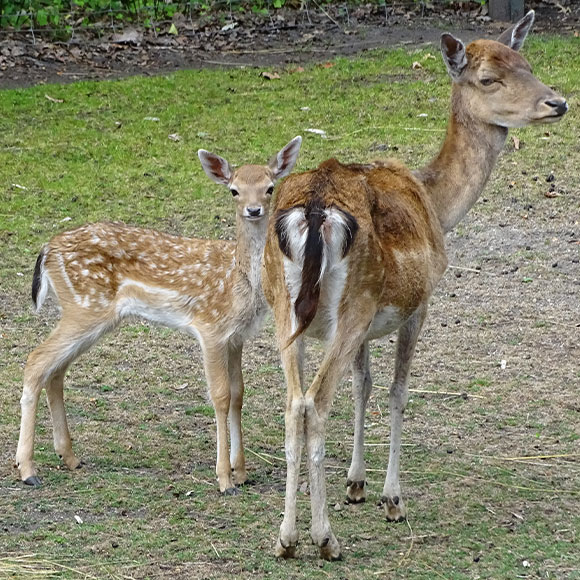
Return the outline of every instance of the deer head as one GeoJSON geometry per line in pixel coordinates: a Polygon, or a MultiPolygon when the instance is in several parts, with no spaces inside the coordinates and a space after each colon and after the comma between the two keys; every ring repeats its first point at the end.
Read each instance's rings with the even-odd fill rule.
{"type": "Polygon", "coordinates": [[[560,120],[568,109],[567,101],[538,80],[533,74],[529,63],[518,53],[534,21],[534,11],[529,11],[526,16],[501,35],[497,41],[489,40],[478,40],[465,47],[460,40],[447,33],[441,36],[441,48],[443,59],[454,84],[453,99],[465,99],[466,108],[475,119],[506,128],[521,127],[531,124],[553,122],[560,120]]]}
{"type": "Polygon", "coordinates": [[[296,163],[301,144],[302,138],[297,136],[275,155],[269,162],[264,172],[264,166],[252,165],[244,165],[235,171],[226,159],[202,149],[197,152],[204,170],[208,177],[217,183],[226,185],[236,200],[238,217],[248,221],[260,221],[268,216],[270,199],[273,193],[275,182],[290,173],[296,163]]]}

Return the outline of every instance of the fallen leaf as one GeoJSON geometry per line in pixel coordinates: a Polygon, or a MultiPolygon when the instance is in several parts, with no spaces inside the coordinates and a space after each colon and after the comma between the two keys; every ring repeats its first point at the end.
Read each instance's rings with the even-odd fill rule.
{"type": "Polygon", "coordinates": [[[175,142],[179,142],[181,139],[181,137],[176,133],[172,134],[171,134],[167,137],[171,140],[175,142]]]}
{"type": "Polygon", "coordinates": [[[177,28],[174,23],[172,23],[168,32],[169,34],[174,35],[178,35],[178,31],[177,28]]]}
{"type": "Polygon", "coordinates": [[[334,63],[330,62],[324,62],[326,63],[321,63],[319,66],[326,69],[331,68],[334,66],[334,63]]]}
{"type": "Polygon", "coordinates": [[[62,103],[65,101],[63,100],[54,98],[47,94],[45,94],[45,98],[51,102],[56,103],[62,103]]]}
{"type": "Polygon", "coordinates": [[[556,198],[561,196],[562,195],[554,191],[548,191],[544,193],[544,196],[547,198],[556,198]]]}
{"type": "Polygon", "coordinates": [[[81,517],[77,515],[74,515],[74,518],[78,524],[83,524],[83,521],[81,517]]]}
{"type": "Polygon", "coordinates": [[[273,72],[264,71],[260,73],[260,76],[268,80],[271,80],[280,79],[280,75],[278,73],[274,72],[273,72]]]}
{"type": "Polygon", "coordinates": [[[421,69],[424,67],[418,61],[414,61],[412,65],[412,69],[421,69]]]}
{"type": "Polygon", "coordinates": [[[230,22],[222,27],[221,30],[223,32],[231,31],[232,30],[237,26],[237,22],[230,22]]]}
{"type": "Polygon", "coordinates": [[[512,138],[515,150],[519,150],[520,148],[520,140],[518,137],[514,136],[512,136],[512,138]]]}
{"type": "Polygon", "coordinates": [[[157,117],[152,117],[149,116],[144,118],[144,120],[148,121],[152,121],[157,122],[161,120],[157,117]]]}
{"type": "Polygon", "coordinates": [[[323,130],[312,128],[308,128],[304,131],[311,133],[319,135],[323,137],[326,137],[326,132],[323,130]]]}

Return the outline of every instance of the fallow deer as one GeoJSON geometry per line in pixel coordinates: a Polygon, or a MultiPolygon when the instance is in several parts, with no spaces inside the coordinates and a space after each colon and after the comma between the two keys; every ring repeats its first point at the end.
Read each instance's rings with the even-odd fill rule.
{"type": "Polygon", "coordinates": [[[363,419],[371,388],[368,341],[399,329],[394,379],[390,392],[391,431],[389,460],[382,498],[388,520],[402,520],[406,514],[399,481],[399,464],[403,415],[408,396],[407,379],[416,344],[426,314],[429,298],[447,266],[443,234],[453,228],[472,206],[482,190],[505,143],[508,128],[559,120],[567,111],[567,102],[533,76],[529,64],[518,52],[534,20],[533,10],[496,40],[478,40],[466,46],[447,32],[441,36],[441,53],[452,80],[451,113],[446,137],[438,156],[425,168],[412,172],[394,159],[367,165],[344,165],[331,158],[314,170],[289,177],[278,191],[265,249],[263,279],[264,293],[273,310],[287,387],[285,450],[287,463],[285,509],[275,554],[294,558],[298,539],[296,523],[296,494],[302,451],[305,444],[309,471],[313,542],[319,547],[321,557],[330,560],[340,558],[340,547],[328,520],[324,466],[326,423],[337,384],[348,367],[352,364],[355,405],[355,445],[347,483],[347,499],[353,503],[365,500],[365,465],[363,459],[363,419]],[[325,355],[310,386],[303,384],[304,339],[307,335],[325,341],[325,355]]]}
{"type": "Polygon", "coordinates": [[[68,366],[106,333],[117,327],[124,318],[136,316],[163,325],[183,330],[197,338],[201,345],[209,394],[215,409],[217,428],[217,456],[216,471],[220,491],[230,494],[246,480],[246,472],[241,423],[243,391],[241,360],[243,342],[257,333],[268,308],[261,289],[261,264],[267,229],[270,201],[275,182],[293,169],[300,149],[301,137],[296,137],[265,165],[244,165],[235,170],[224,158],[204,150],[197,152],[205,172],[213,181],[228,187],[236,203],[237,241],[194,239],[113,223],[89,224],[55,236],[42,249],[37,260],[33,279],[32,296],[37,309],[41,307],[48,292],[52,291],[59,302],[62,314],[58,325],[47,339],[29,355],[24,371],[21,427],[16,459],[21,478],[27,485],[41,484],[33,463],[33,449],[36,413],[40,392],[45,388],[53,425],[54,449],[70,469],[79,468],[80,462],[72,449],[63,400],[63,379],[68,366]],[[227,428],[229,417],[231,448],[228,455],[227,428]]]}

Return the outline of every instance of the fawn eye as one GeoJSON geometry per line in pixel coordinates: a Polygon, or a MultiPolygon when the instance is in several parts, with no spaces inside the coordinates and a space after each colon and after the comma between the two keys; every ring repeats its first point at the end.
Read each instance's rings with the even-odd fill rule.
{"type": "Polygon", "coordinates": [[[266,193],[269,195],[272,195],[274,191],[274,187],[273,185],[268,188],[266,193]]]}
{"type": "Polygon", "coordinates": [[[236,197],[240,195],[239,194],[238,190],[237,190],[233,188],[230,190],[232,194],[232,196],[236,197]]]}
{"type": "Polygon", "coordinates": [[[494,79],[490,78],[484,78],[480,80],[481,85],[486,86],[491,86],[495,81],[494,79]]]}

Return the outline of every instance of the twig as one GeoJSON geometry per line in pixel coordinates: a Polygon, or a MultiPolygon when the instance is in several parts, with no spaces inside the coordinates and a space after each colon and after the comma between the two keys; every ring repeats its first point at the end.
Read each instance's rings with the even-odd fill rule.
{"type": "Polygon", "coordinates": [[[246,448],[247,450],[248,451],[263,461],[269,464],[270,465],[274,465],[274,464],[263,456],[263,455],[256,452],[249,448],[246,448]]]}
{"type": "Polygon", "coordinates": [[[411,535],[411,542],[409,548],[404,556],[399,562],[397,566],[398,569],[409,556],[413,548],[414,544],[414,534],[408,518],[405,520],[409,528],[411,535]]]}
{"type": "Polygon", "coordinates": [[[316,0],[313,0],[314,4],[334,23],[339,29],[340,27],[339,23],[330,16],[324,9],[324,8],[317,3],[316,0]]]}
{"type": "Polygon", "coordinates": [[[448,265],[448,268],[453,269],[459,270],[472,272],[480,274],[482,271],[477,269],[466,267],[456,266],[452,265],[448,265]]]}
{"type": "Polygon", "coordinates": [[[216,554],[218,558],[221,558],[221,556],[219,552],[212,542],[210,542],[210,544],[216,554]]]}
{"type": "MultiPolygon", "coordinates": [[[[407,389],[411,392],[423,394],[431,394],[445,396],[465,397],[474,398],[484,399],[487,397],[472,394],[455,392],[439,391],[419,389],[407,389]]],[[[375,388],[383,390],[390,390],[390,388],[385,386],[377,385],[373,385],[375,388]]]]}
{"type": "MultiPolygon", "coordinates": [[[[561,458],[576,457],[580,457],[580,454],[556,454],[552,455],[543,455],[512,457],[492,457],[490,458],[502,461],[523,461],[537,459],[548,459],[561,458]]],[[[486,455],[481,457],[487,457],[486,455]]]]}

